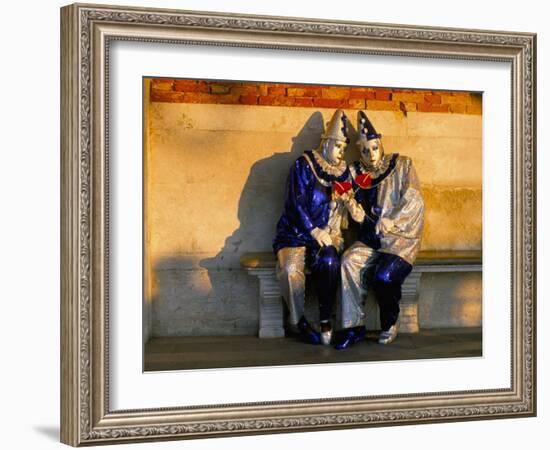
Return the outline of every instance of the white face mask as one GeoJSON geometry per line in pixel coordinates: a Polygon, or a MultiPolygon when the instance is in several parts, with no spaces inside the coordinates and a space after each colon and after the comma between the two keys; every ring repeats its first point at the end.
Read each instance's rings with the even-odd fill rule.
{"type": "Polygon", "coordinates": [[[384,151],[380,139],[372,139],[367,141],[363,140],[359,141],[360,149],[360,154],[361,160],[365,166],[370,167],[376,168],[380,163],[384,155],[384,151]]]}
{"type": "Polygon", "coordinates": [[[323,141],[322,146],[321,153],[323,157],[329,164],[334,165],[339,165],[342,161],[344,157],[344,150],[346,145],[344,142],[329,138],[323,141]]]}

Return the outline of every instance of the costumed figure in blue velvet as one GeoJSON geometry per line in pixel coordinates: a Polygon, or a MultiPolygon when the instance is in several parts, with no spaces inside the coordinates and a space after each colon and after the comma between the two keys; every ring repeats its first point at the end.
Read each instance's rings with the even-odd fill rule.
{"type": "Polygon", "coordinates": [[[411,159],[396,153],[385,154],[381,138],[364,112],[360,111],[358,115],[358,124],[360,159],[349,166],[353,184],[353,195],[362,208],[358,240],[344,252],[341,262],[341,316],[343,330],[334,347],[343,350],[366,336],[364,306],[368,289],[373,289],[380,309],[381,332],[377,341],[381,344],[389,344],[396,338],[399,313],[399,303],[402,293],[402,284],[411,271],[420,246],[424,220],[424,203],[418,178],[411,159]]]}
{"type": "Polygon", "coordinates": [[[337,110],[328,124],[318,149],[307,151],[295,161],[290,170],[287,180],[283,213],[277,224],[273,247],[277,260],[277,276],[280,281],[284,298],[289,310],[288,324],[290,329],[299,333],[304,342],[329,345],[332,335],[331,315],[335,298],[340,281],[340,253],[343,249],[343,240],[341,230],[342,221],[346,214],[346,205],[341,198],[342,194],[352,187],[346,162],[343,159],[345,147],[349,141],[348,137],[347,118],[342,110],[337,110]],[[305,270],[307,266],[313,277],[319,302],[320,318],[320,333],[305,319],[305,270]]]}

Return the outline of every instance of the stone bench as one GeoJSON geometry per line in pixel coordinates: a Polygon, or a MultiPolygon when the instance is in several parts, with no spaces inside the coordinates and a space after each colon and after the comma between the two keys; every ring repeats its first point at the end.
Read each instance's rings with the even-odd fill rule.
{"type": "MultiPolygon", "coordinates": [[[[400,331],[406,333],[415,333],[419,331],[418,318],[418,300],[421,275],[426,272],[482,272],[482,251],[452,251],[420,251],[411,273],[406,279],[402,288],[401,310],[399,322],[400,331]]],[[[258,277],[259,283],[259,338],[284,337],[283,310],[283,301],[279,283],[277,279],[275,270],[276,262],[275,256],[269,252],[260,252],[256,253],[245,253],[240,259],[241,266],[251,275],[258,277]]]]}

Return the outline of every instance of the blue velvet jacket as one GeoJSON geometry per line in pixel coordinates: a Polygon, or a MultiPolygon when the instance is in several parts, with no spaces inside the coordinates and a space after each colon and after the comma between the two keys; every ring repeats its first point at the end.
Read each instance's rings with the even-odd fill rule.
{"type": "Polygon", "coordinates": [[[292,166],[287,179],[283,212],[277,224],[275,237],[273,241],[273,249],[276,254],[279,249],[287,247],[314,246],[318,245],[310,233],[315,227],[324,228],[328,223],[330,211],[330,203],[332,196],[332,182],[342,182],[349,179],[349,172],[347,168],[341,176],[330,175],[323,170],[316,161],[311,151],[306,151],[304,156],[299,157],[292,166]]]}

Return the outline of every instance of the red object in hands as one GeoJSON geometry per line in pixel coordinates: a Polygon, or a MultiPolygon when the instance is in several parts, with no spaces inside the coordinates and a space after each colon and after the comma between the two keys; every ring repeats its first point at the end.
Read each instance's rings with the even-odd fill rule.
{"type": "Polygon", "coordinates": [[[334,184],[334,188],[336,192],[338,195],[342,195],[349,191],[352,187],[352,183],[347,181],[343,182],[335,182],[334,184]]]}
{"type": "Polygon", "coordinates": [[[355,181],[361,188],[366,188],[370,187],[372,183],[372,179],[370,174],[360,174],[356,176],[355,181]]]}

